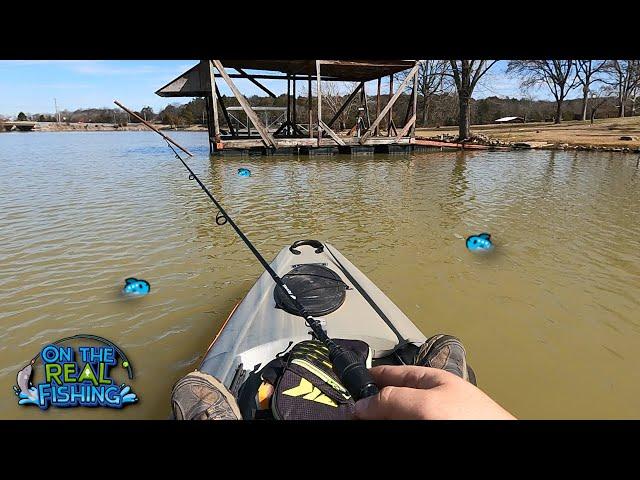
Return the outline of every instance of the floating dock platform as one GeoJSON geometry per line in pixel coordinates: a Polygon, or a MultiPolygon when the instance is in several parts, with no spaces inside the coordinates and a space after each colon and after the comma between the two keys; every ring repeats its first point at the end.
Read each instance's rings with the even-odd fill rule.
{"type": "Polygon", "coordinates": [[[223,60],[203,60],[156,92],[161,97],[204,97],[206,106],[210,153],[221,155],[323,155],[346,154],[363,155],[375,153],[405,153],[418,149],[437,149],[444,148],[431,145],[420,145],[415,142],[415,129],[417,105],[417,76],[420,62],[413,60],[223,60]],[[235,83],[235,79],[247,80],[274,99],[278,97],[260,81],[265,79],[286,81],[286,108],[253,106],[235,83]],[[336,94],[335,82],[351,85],[350,94],[336,94]],[[375,101],[367,98],[367,85],[370,81],[377,84],[375,101]],[[217,83],[222,81],[232,93],[232,97],[222,97],[217,83]],[[382,79],[388,77],[388,88],[383,106],[382,79]],[[300,82],[306,87],[306,98],[295,93],[300,82]],[[398,100],[402,97],[405,104],[400,112],[398,100]],[[394,79],[399,83],[394,91],[394,79]],[[234,105],[229,105],[230,99],[234,98],[234,105]]]}

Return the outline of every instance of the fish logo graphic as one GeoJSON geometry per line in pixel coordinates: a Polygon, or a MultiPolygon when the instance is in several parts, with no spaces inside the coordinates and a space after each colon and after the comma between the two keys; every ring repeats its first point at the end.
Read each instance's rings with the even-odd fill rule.
{"type": "Polygon", "coordinates": [[[471,251],[487,251],[493,249],[493,244],[491,240],[491,235],[488,233],[482,233],[478,235],[474,235],[467,237],[466,242],[466,247],[471,251]]]}
{"type": "Polygon", "coordinates": [[[148,294],[150,291],[150,284],[145,280],[138,279],[132,277],[125,279],[125,285],[122,292],[126,295],[135,296],[140,296],[148,294]]]}
{"type": "Polygon", "coordinates": [[[38,404],[38,395],[37,390],[33,385],[31,381],[31,376],[33,371],[33,367],[32,367],[34,360],[19,371],[17,377],[17,386],[13,387],[16,394],[19,398],[19,405],[32,404],[38,404]]]}

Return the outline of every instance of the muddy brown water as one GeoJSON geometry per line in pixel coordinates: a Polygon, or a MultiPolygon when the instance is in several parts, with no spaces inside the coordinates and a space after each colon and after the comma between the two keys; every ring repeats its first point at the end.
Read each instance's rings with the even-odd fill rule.
{"type": "MultiPolygon", "coordinates": [[[[268,260],[296,239],[313,238],[330,241],[381,288],[427,336],[444,331],[462,338],[481,387],[519,418],[640,418],[640,199],[640,175],[634,155],[535,151],[521,152],[429,153],[399,156],[273,157],[208,158],[205,134],[177,132],[174,137],[198,154],[189,161],[268,260]],[[488,230],[497,244],[493,256],[478,257],[465,250],[464,236],[488,230]],[[250,179],[236,176],[239,166],[253,170],[250,179]]],[[[0,133],[0,418],[168,418],[170,388],[179,377],[198,366],[201,356],[236,302],[242,298],[262,271],[259,265],[229,227],[217,227],[210,203],[155,134],[139,132],[0,133]],[[19,406],[12,389],[18,371],[48,342],[77,333],[97,334],[113,341],[125,350],[135,367],[134,389],[141,401],[122,410],[80,408],[40,410],[33,406],[19,406]],[[148,279],[153,287],[149,296],[126,302],[117,292],[128,275],[148,279]]]]}

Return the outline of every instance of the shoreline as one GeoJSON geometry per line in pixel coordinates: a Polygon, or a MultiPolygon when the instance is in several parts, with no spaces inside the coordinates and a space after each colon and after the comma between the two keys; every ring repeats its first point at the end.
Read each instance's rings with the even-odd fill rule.
{"type": "MultiPolygon", "coordinates": [[[[630,153],[640,153],[640,116],[633,117],[598,119],[593,122],[577,120],[564,121],[559,124],[537,122],[504,124],[471,125],[471,138],[465,145],[483,145],[490,148],[506,148],[510,150],[527,149],[598,151],[630,153]]],[[[455,142],[458,132],[456,126],[416,128],[416,138],[434,141],[455,142]]]]}
{"type": "MultiPolygon", "coordinates": [[[[113,131],[150,131],[143,123],[129,123],[125,125],[109,123],[63,123],[59,124],[52,122],[35,122],[35,127],[28,132],[77,132],[94,131],[98,132],[113,131]]],[[[181,127],[175,128],[168,125],[160,124],[153,124],[153,126],[159,130],[188,131],[201,131],[206,132],[208,128],[204,125],[193,125],[186,127],[181,127]]],[[[0,134],[5,131],[0,122],[0,134]]]]}
{"type": "MultiPolygon", "coordinates": [[[[621,118],[596,120],[593,124],[577,121],[567,121],[560,124],[534,123],[499,125],[476,125],[471,127],[472,139],[462,142],[457,142],[457,128],[453,126],[416,128],[416,143],[465,150],[527,150],[531,149],[554,150],[593,151],[639,154],[640,150],[640,117],[621,118]]],[[[143,123],[131,123],[124,125],[109,123],[81,123],[59,124],[51,122],[37,122],[32,132],[98,132],[149,131],[143,123]]],[[[158,130],[169,131],[208,132],[206,125],[193,125],[186,127],[174,127],[162,124],[153,124],[158,130]]]]}

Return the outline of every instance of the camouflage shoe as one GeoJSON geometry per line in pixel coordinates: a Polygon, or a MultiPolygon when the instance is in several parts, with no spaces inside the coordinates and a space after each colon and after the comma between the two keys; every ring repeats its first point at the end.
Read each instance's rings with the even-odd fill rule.
{"type": "Polygon", "coordinates": [[[431,337],[421,346],[416,356],[414,363],[416,365],[442,369],[458,376],[477,386],[475,374],[466,361],[466,352],[461,341],[455,337],[449,335],[439,334],[431,337]]]}
{"type": "Polygon", "coordinates": [[[202,372],[194,371],[185,376],[177,382],[172,391],[171,400],[174,418],[178,420],[241,420],[242,418],[238,405],[234,397],[222,383],[212,376],[202,372]]]}

